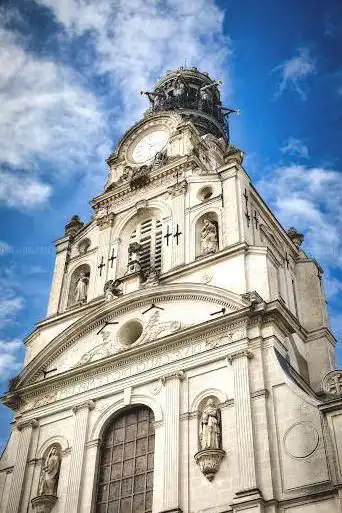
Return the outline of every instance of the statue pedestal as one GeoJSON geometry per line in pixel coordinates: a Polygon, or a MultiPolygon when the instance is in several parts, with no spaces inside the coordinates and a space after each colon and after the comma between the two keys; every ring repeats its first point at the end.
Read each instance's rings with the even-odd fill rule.
{"type": "Polygon", "coordinates": [[[208,449],[200,451],[194,455],[195,460],[201,471],[210,482],[214,479],[215,475],[219,469],[222,460],[225,454],[225,451],[221,449],[208,449]]]}
{"type": "Polygon", "coordinates": [[[53,495],[42,495],[36,497],[31,500],[32,508],[35,513],[50,513],[53,507],[57,501],[57,496],[53,495]]]}

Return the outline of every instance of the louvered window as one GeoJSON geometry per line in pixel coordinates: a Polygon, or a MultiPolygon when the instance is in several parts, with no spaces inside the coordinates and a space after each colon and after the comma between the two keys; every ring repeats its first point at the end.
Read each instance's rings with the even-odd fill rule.
{"type": "Polygon", "coordinates": [[[142,246],[140,257],[140,263],[143,272],[146,278],[150,268],[154,267],[159,274],[161,270],[162,234],[162,224],[160,220],[155,218],[151,218],[139,223],[131,236],[130,243],[137,242],[142,246]]]}

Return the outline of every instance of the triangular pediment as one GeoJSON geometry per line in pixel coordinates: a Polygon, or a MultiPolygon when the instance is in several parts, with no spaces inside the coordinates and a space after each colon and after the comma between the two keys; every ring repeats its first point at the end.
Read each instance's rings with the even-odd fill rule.
{"type": "Polygon", "coordinates": [[[43,369],[48,371],[51,377],[82,367],[98,360],[115,356],[133,348],[143,347],[152,342],[175,333],[180,333],[193,326],[204,324],[213,319],[215,315],[221,311],[227,314],[246,308],[249,304],[237,294],[213,286],[182,283],[154,287],[138,291],[109,302],[103,302],[98,308],[83,316],[52,340],[27,366],[18,378],[17,386],[21,387],[44,379],[43,369]]]}

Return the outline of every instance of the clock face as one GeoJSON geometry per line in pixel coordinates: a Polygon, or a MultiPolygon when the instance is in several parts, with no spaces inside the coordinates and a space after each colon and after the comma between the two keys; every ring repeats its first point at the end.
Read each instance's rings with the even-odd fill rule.
{"type": "Polygon", "coordinates": [[[168,140],[169,136],[167,131],[162,129],[158,129],[154,131],[149,133],[139,140],[134,147],[131,155],[134,162],[138,163],[142,163],[146,162],[150,160],[160,151],[164,148],[168,140]]]}

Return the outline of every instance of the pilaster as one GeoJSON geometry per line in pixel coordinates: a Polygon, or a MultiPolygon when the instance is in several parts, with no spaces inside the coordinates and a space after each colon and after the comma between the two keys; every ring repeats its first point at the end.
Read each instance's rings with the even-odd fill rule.
{"type": "Polygon", "coordinates": [[[73,407],[73,412],[75,416],[74,431],[69,474],[69,479],[66,504],[65,509],[66,512],[78,513],[79,509],[81,481],[86,438],[89,412],[90,410],[94,409],[95,405],[93,401],[91,400],[73,407]]]}
{"type": "Polygon", "coordinates": [[[163,512],[180,512],[179,505],[179,449],[180,427],[180,383],[184,378],[184,373],[181,371],[166,376],[162,378],[162,382],[165,387],[166,394],[165,427],[164,458],[164,481],[163,504],[163,512]]]}
{"type": "Polygon", "coordinates": [[[187,241],[186,242],[185,217],[185,194],[187,190],[187,183],[184,179],[182,182],[176,184],[168,189],[169,194],[171,195],[172,201],[173,222],[172,231],[172,247],[171,266],[176,267],[185,263],[185,249],[187,241]]]}
{"type": "Polygon", "coordinates": [[[232,354],[227,357],[228,361],[233,367],[234,381],[234,403],[236,420],[237,446],[239,470],[239,486],[236,496],[252,491],[255,491],[257,487],[256,478],[255,455],[254,453],[253,436],[252,416],[251,407],[248,366],[248,360],[254,356],[249,350],[242,350],[232,354]]]}
{"type": "Polygon", "coordinates": [[[56,253],[54,270],[51,285],[47,314],[48,317],[54,315],[58,313],[61,294],[65,272],[65,269],[68,257],[68,253],[70,245],[70,235],[63,238],[58,240],[57,240],[55,244],[56,248],[56,253]]]}
{"type": "Polygon", "coordinates": [[[7,506],[6,513],[18,513],[19,511],[21,499],[23,492],[25,475],[33,428],[34,429],[38,426],[38,422],[35,418],[27,421],[17,423],[17,428],[20,432],[17,451],[16,460],[13,470],[9,500],[7,506]]]}
{"type": "Polygon", "coordinates": [[[110,242],[112,227],[114,223],[114,213],[110,213],[96,220],[99,228],[98,248],[95,270],[94,268],[95,275],[93,290],[89,292],[89,297],[97,297],[103,294],[105,282],[109,279],[108,276],[112,268],[110,258],[112,249],[110,242]]]}

